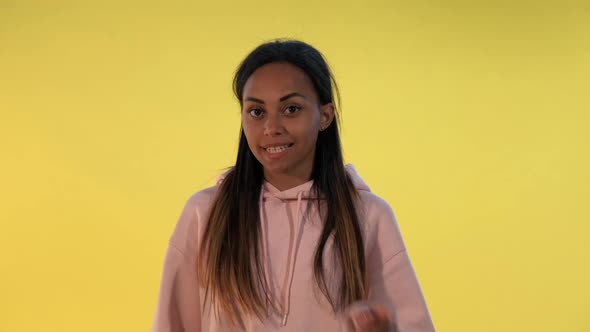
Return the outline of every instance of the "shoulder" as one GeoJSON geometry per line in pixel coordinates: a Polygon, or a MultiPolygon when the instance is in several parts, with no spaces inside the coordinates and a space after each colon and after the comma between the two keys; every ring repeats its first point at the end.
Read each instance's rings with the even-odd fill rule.
{"type": "Polygon", "coordinates": [[[379,250],[381,255],[385,258],[404,250],[405,246],[400,229],[397,218],[392,207],[386,200],[372,192],[368,191],[359,191],[360,202],[358,211],[361,224],[363,225],[368,253],[372,253],[376,250],[379,250]]]}
{"type": "Polygon", "coordinates": [[[198,248],[198,240],[199,236],[202,232],[203,225],[208,217],[209,211],[215,197],[217,190],[217,186],[213,186],[201,190],[191,194],[185,202],[169,241],[171,245],[175,247],[184,254],[191,252],[195,252],[198,248]]]}
{"type": "Polygon", "coordinates": [[[213,201],[217,191],[218,186],[212,186],[207,188],[206,188],[196,192],[189,196],[187,200],[185,205],[190,208],[195,210],[196,214],[202,214],[206,212],[210,207],[213,201]]]}
{"type": "Polygon", "coordinates": [[[389,203],[386,200],[372,192],[368,191],[359,191],[359,198],[358,211],[361,221],[367,229],[374,228],[390,227],[397,225],[396,217],[393,209],[389,203]]]}

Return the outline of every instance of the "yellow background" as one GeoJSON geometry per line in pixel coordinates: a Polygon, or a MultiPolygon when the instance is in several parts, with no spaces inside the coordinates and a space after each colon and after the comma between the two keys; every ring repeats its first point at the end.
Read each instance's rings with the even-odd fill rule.
{"type": "Polygon", "coordinates": [[[590,7],[589,1],[316,1],[93,1],[0,1],[0,257],[0,331],[147,331],[151,327],[167,240],[185,202],[192,193],[212,184],[217,173],[234,162],[239,128],[238,106],[231,93],[231,77],[240,60],[258,44],[276,36],[304,39],[321,50],[328,59],[341,86],[345,156],[377,194],[385,198],[394,209],[438,331],[590,331],[589,215],[590,7]]]}

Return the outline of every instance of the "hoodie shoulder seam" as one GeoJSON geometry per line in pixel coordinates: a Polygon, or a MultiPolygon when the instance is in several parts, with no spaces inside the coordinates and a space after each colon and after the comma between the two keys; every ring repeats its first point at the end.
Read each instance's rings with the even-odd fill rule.
{"type": "Polygon", "coordinates": [[[383,261],[384,266],[386,264],[400,254],[407,251],[407,249],[406,247],[402,248],[402,249],[395,253],[391,256],[383,261]]]}
{"type": "Polygon", "coordinates": [[[175,244],[171,241],[170,240],[168,244],[169,246],[169,247],[177,252],[184,258],[186,257],[184,252],[175,244]]]}

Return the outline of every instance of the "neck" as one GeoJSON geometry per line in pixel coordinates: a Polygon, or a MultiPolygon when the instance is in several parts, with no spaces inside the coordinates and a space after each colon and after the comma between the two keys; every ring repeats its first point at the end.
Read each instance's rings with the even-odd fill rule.
{"type": "Polygon", "coordinates": [[[311,180],[311,170],[300,174],[280,173],[275,173],[265,170],[264,171],[264,176],[265,180],[281,191],[284,191],[298,186],[307,182],[311,180]]]}

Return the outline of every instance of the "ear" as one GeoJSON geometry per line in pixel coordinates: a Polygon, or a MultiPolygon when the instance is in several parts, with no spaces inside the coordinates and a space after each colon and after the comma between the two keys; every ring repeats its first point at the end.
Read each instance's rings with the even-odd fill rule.
{"type": "Polygon", "coordinates": [[[334,120],[335,114],[335,108],[333,104],[334,103],[326,103],[328,104],[321,105],[320,108],[320,131],[322,131],[329,127],[333,120],[334,120]]]}

